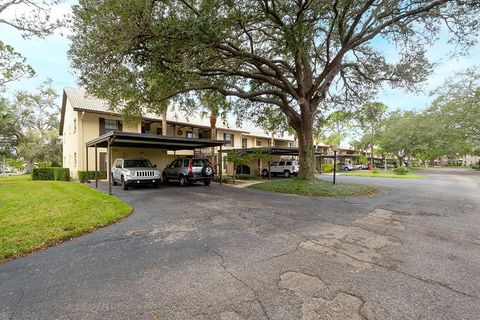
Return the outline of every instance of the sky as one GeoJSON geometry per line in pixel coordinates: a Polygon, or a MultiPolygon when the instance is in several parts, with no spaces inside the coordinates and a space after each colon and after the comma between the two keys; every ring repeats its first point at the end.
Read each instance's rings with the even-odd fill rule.
{"type": "MultiPolygon", "coordinates": [[[[60,95],[64,86],[77,87],[76,78],[67,56],[67,51],[69,47],[69,41],[65,35],[68,34],[68,30],[61,30],[64,35],[57,33],[44,39],[23,39],[18,31],[5,25],[0,25],[0,39],[4,42],[13,46],[15,50],[27,58],[27,62],[34,68],[37,73],[36,77],[15,82],[8,85],[7,90],[11,92],[18,90],[33,90],[43,81],[48,78],[52,78],[54,87],[60,95]]],[[[386,87],[378,93],[376,100],[387,104],[391,109],[420,110],[427,106],[433,99],[428,93],[440,85],[457,71],[474,66],[480,66],[480,44],[473,48],[468,55],[454,58],[450,58],[450,53],[454,48],[446,42],[447,36],[441,33],[439,42],[428,50],[428,58],[437,65],[434,72],[422,86],[423,91],[416,93],[386,87]]],[[[53,8],[52,16],[59,17],[70,12],[70,6],[77,1],[69,0],[53,8]]],[[[9,15],[16,14],[12,10],[9,15]]]]}

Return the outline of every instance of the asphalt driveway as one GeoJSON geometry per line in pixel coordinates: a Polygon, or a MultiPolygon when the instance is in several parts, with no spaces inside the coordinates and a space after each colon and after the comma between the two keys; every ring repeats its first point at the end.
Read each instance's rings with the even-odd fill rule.
{"type": "Polygon", "coordinates": [[[396,179],[339,177],[339,181],[365,182],[378,187],[382,193],[373,197],[352,197],[332,198],[291,196],[216,185],[179,187],[174,185],[159,188],[123,191],[114,186],[114,194],[132,204],[136,211],[125,221],[26,257],[0,265],[0,319],[370,319],[480,319],[480,176],[475,171],[459,170],[431,170],[425,179],[396,179]]]}

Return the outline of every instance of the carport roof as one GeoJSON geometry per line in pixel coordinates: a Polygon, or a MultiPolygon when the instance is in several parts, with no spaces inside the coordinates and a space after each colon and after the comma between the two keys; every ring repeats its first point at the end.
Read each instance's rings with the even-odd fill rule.
{"type": "Polygon", "coordinates": [[[122,147],[145,148],[152,148],[169,150],[173,151],[178,150],[189,150],[220,146],[230,143],[229,141],[192,138],[146,134],[138,133],[111,131],[93,140],[86,142],[86,147],[108,147],[110,141],[110,147],[122,147]]]}
{"type": "MultiPolygon", "coordinates": [[[[266,153],[272,155],[299,155],[299,149],[296,147],[252,147],[254,148],[249,148],[231,149],[224,152],[227,152],[236,151],[244,153],[252,153],[256,151],[257,150],[262,150],[266,153]]],[[[315,155],[320,155],[323,154],[319,151],[315,151],[315,155]]]]}

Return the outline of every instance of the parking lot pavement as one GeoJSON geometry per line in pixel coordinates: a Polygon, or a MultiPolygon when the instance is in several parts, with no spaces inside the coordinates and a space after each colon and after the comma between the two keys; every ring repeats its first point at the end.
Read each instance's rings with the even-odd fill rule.
{"type": "Polygon", "coordinates": [[[114,195],[134,205],[135,212],[124,221],[43,251],[0,265],[0,319],[383,319],[480,319],[480,176],[472,171],[457,171],[434,170],[426,172],[424,179],[378,179],[354,177],[339,177],[339,181],[366,183],[377,186],[382,192],[374,197],[345,197],[335,198],[295,196],[235,188],[213,184],[209,187],[194,185],[182,188],[174,184],[155,189],[143,188],[124,191],[114,186],[114,195]]]}

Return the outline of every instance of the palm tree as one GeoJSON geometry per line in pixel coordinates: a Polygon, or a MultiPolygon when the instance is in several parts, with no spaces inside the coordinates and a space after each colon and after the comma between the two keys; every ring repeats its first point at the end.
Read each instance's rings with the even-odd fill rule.
{"type": "MultiPolygon", "coordinates": [[[[200,113],[202,118],[209,116],[211,133],[211,139],[217,139],[217,120],[219,115],[225,118],[230,106],[225,96],[222,95],[215,91],[210,91],[200,94],[200,101],[201,107],[205,110],[200,113]]],[[[211,147],[211,159],[216,169],[217,163],[215,153],[215,147],[211,147]]]]}

